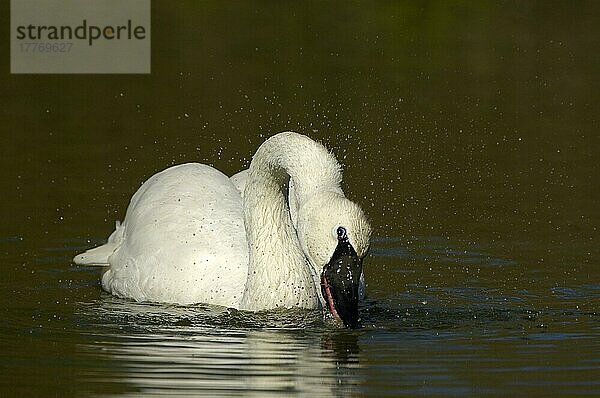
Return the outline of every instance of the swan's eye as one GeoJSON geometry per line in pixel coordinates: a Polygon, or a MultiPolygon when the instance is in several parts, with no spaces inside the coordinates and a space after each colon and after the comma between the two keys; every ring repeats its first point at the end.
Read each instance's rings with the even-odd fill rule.
{"type": "Polygon", "coordinates": [[[345,228],[340,226],[340,227],[337,228],[337,234],[338,240],[345,240],[347,237],[347,233],[345,228]]]}

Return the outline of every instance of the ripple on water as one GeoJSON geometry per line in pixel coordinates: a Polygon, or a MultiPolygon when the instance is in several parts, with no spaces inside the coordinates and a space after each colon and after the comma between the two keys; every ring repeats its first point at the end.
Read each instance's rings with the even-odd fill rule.
{"type": "Polygon", "coordinates": [[[101,292],[97,268],[70,266],[73,248],[87,245],[85,241],[69,240],[40,251],[24,265],[16,257],[11,265],[22,271],[22,281],[10,288],[23,292],[13,304],[15,317],[5,319],[3,341],[8,341],[4,363],[14,373],[45,375],[32,381],[28,376],[12,380],[17,391],[38,392],[57,380],[84,395],[181,396],[281,395],[288,394],[324,396],[373,395],[379,396],[521,394],[532,396],[548,393],[542,387],[550,385],[553,393],[585,395],[592,387],[600,366],[596,353],[600,350],[600,316],[595,309],[599,285],[564,283],[553,286],[529,282],[524,260],[515,261],[486,248],[444,240],[422,238],[422,243],[406,244],[399,239],[375,240],[370,258],[365,262],[369,296],[361,308],[362,327],[357,330],[338,330],[325,323],[319,311],[283,310],[254,313],[205,305],[183,306],[131,302],[101,292]],[[25,356],[20,347],[31,348],[25,356]]]}

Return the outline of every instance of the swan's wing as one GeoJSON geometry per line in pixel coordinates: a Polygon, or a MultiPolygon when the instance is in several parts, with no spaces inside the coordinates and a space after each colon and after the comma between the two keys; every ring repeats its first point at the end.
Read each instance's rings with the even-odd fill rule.
{"type": "Polygon", "coordinates": [[[243,293],[247,276],[248,252],[242,214],[242,200],[238,191],[225,175],[211,167],[199,164],[186,164],[173,167],[157,174],[144,183],[132,198],[124,221],[121,239],[112,243],[115,247],[108,259],[110,267],[103,276],[103,288],[114,294],[142,301],[170,302],[183,304],[206,303],[236,307],[243,293]]]}
{"type": "Polygon", "coordinates": [[[242,197],[243,198],[244,191],[248,176],[248,168],[237,173],[230,177],[231,182],[236,188],[242,197]]]}

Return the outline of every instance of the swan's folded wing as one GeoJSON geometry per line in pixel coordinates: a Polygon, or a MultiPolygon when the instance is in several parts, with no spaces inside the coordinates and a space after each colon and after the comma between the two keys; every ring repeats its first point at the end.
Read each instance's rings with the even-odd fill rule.
{"type": "Polygon", "coordinates": [[[226,175],[211,167],[199,164],[185,164],[170,168],[155,175],[143,184],[132,199],[123,224],[124,229],[122,242],[109,257],[110,269],[103,274],[103,287],[113,294],[142,301],[173,302],[181,304],[206,303],[236,307],[241,297],[247,277],[248,249],[242,213],[242,197],[226,175]]]}
{"type": "Polygon", "coordinates": [[[230,180],[232,183],[240,193],[240,194],[243,198],[244,192],[244,191],[248,176],[248,169],[246,169],[241,171],[230,177],[230,180]]]}

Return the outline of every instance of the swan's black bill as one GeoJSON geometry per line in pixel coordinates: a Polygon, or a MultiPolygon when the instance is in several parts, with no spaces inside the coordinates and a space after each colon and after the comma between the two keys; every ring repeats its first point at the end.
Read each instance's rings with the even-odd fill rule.
{"type": "Polygon", "coordinates": [[[321,285],[322,293],[328,308],[335,321],[343,323],[347,328],[354,328],[359,326],[359,316],[358,312],[359,296],[359,286],[360,276],[362,272],[362,259],[360,259],[344,233],[343,236],[338,236],[338,244],[334,253],[329,263],[325,266],[321,275],[321,285]]]}

